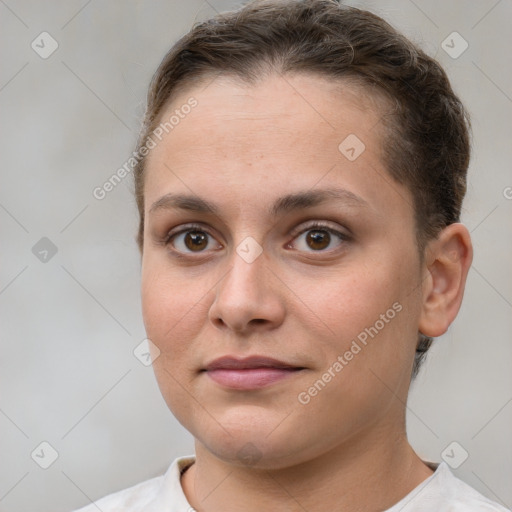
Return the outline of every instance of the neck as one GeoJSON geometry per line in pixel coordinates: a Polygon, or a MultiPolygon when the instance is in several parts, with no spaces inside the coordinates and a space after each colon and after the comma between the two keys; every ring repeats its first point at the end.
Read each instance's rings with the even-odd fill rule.
{"type": "Polygon", "coordinates": [[[274,470],[241,467],[227,463],[215,456],[196,440],[196,461],[182,476],[182,487],[189,503],[199,512],[211,512],[231,510],[257,511],[282,509],[295,512],[319,512],[327,509],[372,512],[386,510],[399,501],[433,473],[415,453],[409,444],[404,431],[390,436],[389,432],[374,433],[371,440],[364,435],[358,440],[353,439],[313,459],[285,468],[274,470]]]}

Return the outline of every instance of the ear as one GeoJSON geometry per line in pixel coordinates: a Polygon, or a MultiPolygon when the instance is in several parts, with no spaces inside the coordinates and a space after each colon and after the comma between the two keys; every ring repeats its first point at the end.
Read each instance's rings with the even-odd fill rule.
{"type": "Polygon", "coordinates": [[[430,242],[425,249],[425,259],[423,272],[422,297],[422,306],[418,328],[420,332],[427,336],[436,337],[445,333],[459,311],[463,296],[467,275],[472,262],[473,250],[469,231],[462,223],[453,223],[442,230],[438,237],[430,242]]]}

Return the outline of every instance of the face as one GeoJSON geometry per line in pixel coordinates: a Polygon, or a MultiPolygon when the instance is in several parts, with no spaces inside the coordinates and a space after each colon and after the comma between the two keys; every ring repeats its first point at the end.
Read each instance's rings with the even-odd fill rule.
{"type": "Polygon", "coordinates": [[[402,425],[416,341],[421,300],[421,271],[414,233],[413,201],[409,190],[393,181],[385,169],[382,153],[382,106],[358,88],[304,75],[271,76],[256,86],[245,86],[221,76],[209,85],[183,92],[161,116],[164,121],[193,96],[197,104],[148,155],[144,188],[145,216],[142,268],[142,307],[148,337],[158,349],[153,366],[163,397],[178,420],[211,454],[235,464],[248,453],[258,467],[275,468],[297,464],[333,450],[357,446],[357,440],[375,438],[402,425]],[[257,355],[282,362],[281,368],[262,368],[263,362],[253,362],[253,368],[214,368],[209,364],[226,355],[238,360],[257,355]],[[177,200],[175,195],[191,196],[191,200],[177,200]]]}

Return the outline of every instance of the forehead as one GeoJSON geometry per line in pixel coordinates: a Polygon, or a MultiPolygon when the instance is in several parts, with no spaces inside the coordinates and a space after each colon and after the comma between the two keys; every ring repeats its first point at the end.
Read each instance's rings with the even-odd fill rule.
{"type": "MultiPolygon", "coordinates": [[[[351,79],[336,81],[317,75],[295,73],[282,75],[272,74],[253,85],[242,82],[239,78],[227,75],[206,78],[192,88],[178,94],[163,110],[160,117],[164,123],[171,115],[184,106],[192,96],[199,104],[186,117],[190,121],[181,122],[171,130],[175,139],[181,135],[189,141],[210,135],[213,131],[218,135],[232,131],[233,142],[248,135],[255,139],[273,132],[294,127],[287,135],[309,133],[319,127],[325,137],[328,128],[334,137],[340,137],[348,127],[361,134],[377,124],[387,106],[383,94],[351,79]],[[197,130],[196,122],[202,122],[201,130],[197,130]],[[191,130],[195,130],[193,139],[189,138],[191,130]]],[[[312,143],[318,139],[312,138],[312,143]]]]}
{"type": "Polygon", "coordinates": [[[317,76],[295,75],[273,75],[255,85],[246,85],[224,76],[182,92],[167,107],[160,118],[163,123],[193,97],[198,104],[188,110],[148,155],[145,182],[146,212],[164,192],[184,192],[225,201],[237,210],[251,204],[250,199],[257,197],[259,205],[264,198],[282,196],[294,189],[301,190],[318,186],[340,186],[362,197],[370,204],[392,210],[393,203],[401,215],[406,214],[411,202],[409,192],[388,176],[383,159],[383,128],[380,123],[384,108],[382,99],[368,93],[368,89],[349,83],[340,84],[317,76]],[[396,198],[406,202],[400,211],[396,198]]]}

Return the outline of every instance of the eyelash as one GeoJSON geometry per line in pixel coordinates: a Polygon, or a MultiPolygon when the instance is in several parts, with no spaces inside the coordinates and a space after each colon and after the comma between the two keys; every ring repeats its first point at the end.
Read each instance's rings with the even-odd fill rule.
{"type": "MultiPolygon", "coordinates": [[[[340,238],[341,242],[346,242],[350,240],[350,237],[346,234],[339,231],[325,224],[315,220],[313,223],[307,226],[294,235],[294,239],[307,232],[314,230],[325,231],[340,238]]],[[[209,230],[198,224],[187,224],[185,228],[175,233],[169,233],[162,242],[166,247],[170,245],[172,240],[179,235],[190,232],[198,231],[204,233],[213,238],[215,237],[209,232],[209,230]]],[[[188,257],[183,254],[190,255],[194,253],[192,252],[183,253],[172,248],[172,252],[178,257],[188,257]]],[[[335,248],[331,250],[324,250],[312,251],[310,252],[327,253],[336,250],[335,248]]],[[[197,254],[201,256],[201,251],[197,254]]]]}

